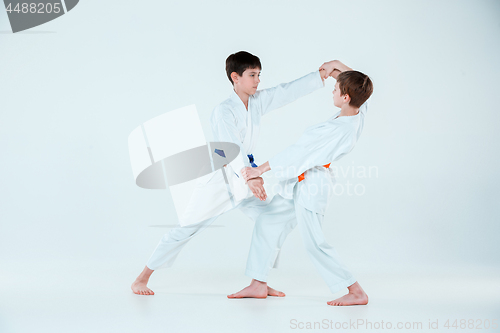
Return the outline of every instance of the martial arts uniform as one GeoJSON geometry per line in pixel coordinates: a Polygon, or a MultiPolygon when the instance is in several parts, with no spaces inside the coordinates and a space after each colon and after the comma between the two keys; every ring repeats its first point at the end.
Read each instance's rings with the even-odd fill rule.
{"type": "Polygon", "coordinates": [[[274,174],[280,181],[280,190],[282,210],[287,211],[290,207],[294,207],[297,220],[271,219],[272,212],[265,212],[259,216],[255,224],[249,256],[247,264],[246,275],[261,281],[266,281],[275,258],[287,235],[298,223],[306,249],[314,264],[332,292],[336,292],[355,283],[355,279],[344,264],[340,260],[336,250],[326,242],[321,227],[328,202],[333,193],[334,179],[333,170],[324,166],[339,159],[352,150],[362,131],[367,110],[366,101],[360,108],[357,115],[337,117],[340,111],[327,121],[307,128],[297,142],[269,160],[269,164],[274,174]],[[298,176],[305,178],[300,182],[298,176]]]}
{"type": "MultiPolygon", "coordinates": [[[[257,143],[260,127],[261,117],[272,110],[279,108],[324,86],[319,71],[316,71],[289,83],[281,84],[275,87],[258,91],[253,95],[249,95],[248,106],[248,111],[239,97],[233,90],[229,98],[217,106],[213,111],[210,119],[214,140],[222,142],[231,142],[239,145],[241,154],[245,159],[246,166],[251,166],[249,158],[253,156],[253,151],[257,143]]],[[[162,238],[148,261],[147,265],[150,269],[154,270],[171,266],[182,248],[189,240],[216,220],[218,215],[201,222],[187,226],[174,228],[162,238]]],[[[252,195],[238,203],[237,207],[254,221],[265,210],[281,209],[280,198],[262,201],[252,195]]],[[[296,217],[293,208],[289,208],[287,214],[283,214],[281,219],[286,220],[285,224],[296,217]]],[[[275,266],[275,260],[271,266],[275,266]]]]}

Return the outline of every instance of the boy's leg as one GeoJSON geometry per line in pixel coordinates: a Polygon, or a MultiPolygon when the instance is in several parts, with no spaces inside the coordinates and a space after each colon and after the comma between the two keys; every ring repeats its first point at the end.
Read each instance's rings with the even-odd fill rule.
{"type": "Polygon", "coordinates": [[[144,269],[134,282],[131,287],[134,293],[145,295],[154,295],[153,291],[147,287],[149,279],[154,270],[171,266],[182,249],[187,242],[202,231],[216,220],[218,216],[215,216],[199,223],[187,226],[174,228],[164,235],[150,257],[145,268],[144,269]]]}
{"type": "Polygon", "coordinates": [[[219,216],[215,216],[196,224],[180,227],[176,227],[172,229],[166,234],[162,238],[147,262],[147,267],[154,270],[171,267],[173,264],[176,258],[184,246],[196,235],[200,233],[204,230],[216,220],[219,216]]]}
{"type": "Polygon", "coordinates": [[[281,248],[288,234],[296,226],[297,222],[295,215],[293,200],[284,199],[281,195],[275,195],[272,200],[255,220],[255,224],[246,268],[245,275],[252,278],[251,284],[239,292],[228,296],[230,298],[243,298],[247,297],[260,298],[266,297],[265,290],[267,287],[267,295],[274,296],[284,296],[286,295],[267,286],[267,278],[270,270],[277,265],[277,259],[281,248]]]}
{"type": "Polygon", "coordinates": [[[295,210],[300,231],[307,251],[310,257],[320,274],[327,284],[332,293],[335,293],[346,287],[349,287],[349,294],[328,303],[330,305],[344,305],[367,304],[368,298],[355,279],[344,264],[342,263],[336,250],[326,242],[322,229],[322,223],[324,215],[309,210],[295,202],[295,210]]]}
{"type": "Polygon", "coordinates": [[[253,232],[251,244],[247,261],[245,275],[259,281],[266,282],[271,269],[276,266],[276,261],[282,246],[288,234],[294,229],[297,224],[293,200],[286,199],[279,195],[275,195],[269,204],[256,220],[253,232]]]}

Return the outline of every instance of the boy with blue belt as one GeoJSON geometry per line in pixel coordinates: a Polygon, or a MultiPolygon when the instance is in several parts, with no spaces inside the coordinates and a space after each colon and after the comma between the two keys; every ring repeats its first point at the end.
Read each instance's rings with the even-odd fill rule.
{"type": "Polygon", "coordinates": [[[348,286],[349,294],[326,303],[330,305],[363,305],[368,303],[368,297],[359,284],[340,259],[335,249],[326,242],[321,227],[328,200],[333,192],[333,174],[329,168],[331,162],[338,160],[353,149],[362,131],[367,110],[367,100],[373,92],[373,86],[369,77],[344,65],[336,60],[325,64],[320,68],[337,80],[333,95],[334,105],[342,109],[325,122],[307,128],[297,142],[272,158],[267,162],[256,168],[246,168],[241,172],[246,181],[251,180],[270,170],[274,171],[282,186],[280,193],[283,198],[282,204],[287,207],[294,207],[297,220],[267,219],[265,211],[256,222],[247,266],[246,275],[253,278],[251,285],[239,292],[229,296],[233,298],[254,297],[255,284],[266,282],[272,264],[287,235],[298,223],[308,254],[333,294],[348,286]]]}
{"type": "MultiPolygon", "coordinates": [[[[271,111],[287,104],[324,86],[323,80],[328,77],[323,69],[311,73],[294,81],[271,88],[257,91],[257,87],[260,82],[259,76],[262,67],[259,58],[247,52],[242,51],[229,56],[226,61],[226,73],[233,86],[233,90],[228,99],[217,106],[213,111],[210,121],[215,141],[236,143],[240,148],[240,153],[249,159],[244,161],[247,166],[257,166],[253,160],[253,154],[258,138],[261,117],[271,111]]],[[[146,265],[144,269],[131,286],[134,293],[144,295],[154,295],[153,291],[146,286],[154,270],[171,266],[184,245],[193,237],[198,234],[216,220],[216,216],[192,225],[174,228],[162,238],[146,265]]],[[[278,213],[285,224],[296,218],[294,208],[282,206],[282,198],[278,196],[269,202],[263,187],[263,180],[259,176],[254,179],[248,181],[248,185],[254,195],[244,200],[236,207],[243,211],[246,215],[255,220],[265,211],[278,213]]],[[[263,298],[269,296],[284,296],[284,294],[268,287],[265,283],[260,283],[258,292],[253,296],[263,298]]],[[[266,215],[264,222],[268,220],[266,215]]]]}

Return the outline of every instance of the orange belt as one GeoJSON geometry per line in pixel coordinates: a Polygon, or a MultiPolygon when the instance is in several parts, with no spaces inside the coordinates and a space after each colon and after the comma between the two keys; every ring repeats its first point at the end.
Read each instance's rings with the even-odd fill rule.
{"type": "MultiPolygon", "coordinates": [[[[305,176],[303,172],[302,174],[298,176],[298,180],[299,182],[305,179],[305,176]]],[[[322,165],[326,168],[330,168],[329,167],[331,163],[330,163],[326,165],[322,165]]]]}

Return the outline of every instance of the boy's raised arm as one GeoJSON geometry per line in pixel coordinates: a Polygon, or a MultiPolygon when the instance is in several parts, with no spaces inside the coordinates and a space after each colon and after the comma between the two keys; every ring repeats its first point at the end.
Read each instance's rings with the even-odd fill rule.
{"type": "Polygon", "coordinates": [[[320,88],[324,87],[324,77],[320,71],[316,71],[290,82],[281,84],[275,87],[261,90],[257,92],[255,96],[258,97],[261,104],[261,114],[264,115],[272,110],[277,109],[287,104],[320,88]]]}
{"type": "Polygon", "coordinates": [[[257,168],[244,168],[243,176],[245,180],[258,177],[263,173],[272,169],[275,172],[274,177],[281,181],[296,178],[307,170],[317,166],[325,165],[334,161],[351,150],[355,142],[352,141],[352,136],[350,131],[344,131],[338,128],[331,128],[325,131],[316,133],[313,137],[309,135],[300,137],[298,141],[277,154],[268,161],[257,168]]]}

